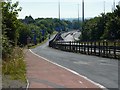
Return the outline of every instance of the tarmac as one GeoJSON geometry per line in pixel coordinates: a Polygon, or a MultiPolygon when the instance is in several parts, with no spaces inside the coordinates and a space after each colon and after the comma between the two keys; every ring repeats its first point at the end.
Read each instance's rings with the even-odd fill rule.
{"type": "Polygon", "coordinates": [[[53,89],[54,87],[54,89],[61,88],[70,88],[74,89],[77,88],[81,90],[85,89],[88,90],[102,90],[102,89],[93,83],[84,78],[77,75],[69,71],[54,64],[47,61],[43,58],[40,55],[39,57],[31,52],[30,50],[26,50],[25,57],[27,68],[27,72],[28,86],[28,90],[32,88],[49,88],[53,89]]]}

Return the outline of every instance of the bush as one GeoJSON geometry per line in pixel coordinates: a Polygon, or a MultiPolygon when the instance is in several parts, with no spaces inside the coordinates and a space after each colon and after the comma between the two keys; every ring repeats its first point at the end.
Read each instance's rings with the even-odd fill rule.
{"type": "Polygon", "coordinates": [[[13,49],[12,45],[11,45],[9,40],[4,36],[2,36],[2,60],[6,60],[7,58],[11,58],[11,53],[13,50],[13,49]]]}

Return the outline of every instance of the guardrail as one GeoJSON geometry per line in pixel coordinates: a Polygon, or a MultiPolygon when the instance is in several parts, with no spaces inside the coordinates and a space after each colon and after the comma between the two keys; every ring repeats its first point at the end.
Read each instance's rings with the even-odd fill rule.
{"type": "Polygon", "coordinates": [[[120,59],[120,41],[106,41],[94,42],[96,41],[92,42],[86,42],[74,41],[70,42],[72,41],[67,42],[63,41],[58,41],[52,42],[53,41],[49,42],[49,46],[53,48],[65,51],[79,53],[91,55],[101,56],[103,57],[107,57],[111,58],[120,59]]]}

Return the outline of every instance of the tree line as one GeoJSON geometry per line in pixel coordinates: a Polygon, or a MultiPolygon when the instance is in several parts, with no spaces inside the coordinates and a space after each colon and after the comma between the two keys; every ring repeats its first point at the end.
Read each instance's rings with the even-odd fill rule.
{"type": "Polygon", "coordinates": [[[11,0],[6,0],[8,1],[2,2],[2,46],[3,46],[2,50],[2,54],[3,58],[5,57],[9,57],[14,47],[19,47],[27,45],[28,41],[28,37],[30,39],[30,43],[36,44],[39,43],[43,42],[48,36],[49,35],[50,35],[55,31],[61,32],[62,31],[67,31],[71,29],[79,29],[80,27],[80,25],[77,20],[71,21],[73,22],[66,20],[60,20],[57,18],[40,18],[32,19],[34,18],[30,15],[31,16],[27,16],[23,19],[18,19],[18,14],[22,9],[22,7],[19,7],[19,2],[14,3],[13,4],[11,0]]]}
{"type": "Polygon", "coordinates": [[[23,44],[27,44],[27,40],[28,36],[30,38],[32,42],[36,44],[40,42],[40,43],[45,40],[48,36],[49,35],[50,35],[55,31],[59,32],[68,31],[71,29],[79,29],[80,27],[80,26],[77,20],[71,21],[73,22],[66,20],[60,20],[57,18],[40,18],[32,19],[34,18],[30,15],[31,16],[26,16],[25,19],[19,19],[22,24],[24,25],[24,30],[23,27],[20,31],[19,42],[23,44]]]}
{"type": "Polygon", "coordinates": [[[102,13],[102,14],[96,17],[89,19],[90,20],[85,20],[85,21],[83,25],[84,29],[82,31],[82,35],[80,37],[81,40],[86,41],[90,41],[105,40],[119,40],[120,38],[120,6],[117,5],[115,10],[113,11],[115,12],[109,13],[105,13],[107,14],[102,13]]]}

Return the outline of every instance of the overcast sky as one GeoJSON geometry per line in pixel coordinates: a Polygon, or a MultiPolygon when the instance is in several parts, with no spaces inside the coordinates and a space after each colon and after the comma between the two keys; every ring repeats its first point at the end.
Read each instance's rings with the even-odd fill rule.
{"type": "MultiPolygon", "coordinates": [[[[22,10],[19,14],[19,18],[25,18],[23,17],[31,15],[34,18],[39,18],[37,17],[41,18],[41,17],[45,18],[50,17],[54,18],[58,18],[58,2],[60,1],[61,11],[61,18],[77,18],[78,16],[78,3],[79,5],[79,14],[81,18],[82,14],[82,3],[81,5],[82,0],[11,0],[14,1],[12,2],[19,1],[19,6],[23,7],[22,8],[22,10]]],[[[88,0],[84,0],[85,2],[85,17],[94,17],[100,15],[103,11],[104,13],[104,1],[105,1],[105,11],[107,12],[111,12],[113,3],[114,0],[88,0]]],[[[120,0],[116,0],[115,0],[115,4],[118,4],[118,1],[120,1],[120,0]]]]}

